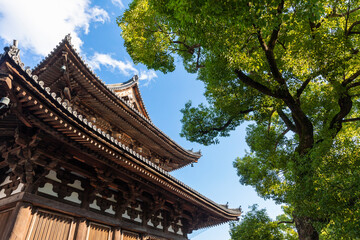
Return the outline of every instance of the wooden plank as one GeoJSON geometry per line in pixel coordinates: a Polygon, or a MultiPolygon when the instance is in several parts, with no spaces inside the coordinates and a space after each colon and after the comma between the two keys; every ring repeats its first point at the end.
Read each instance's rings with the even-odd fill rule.
{"type": "Polygon", "coordinates": [[[15,217],[14,221],[9,223],[11,227],[9,228],[11,229],[7,235],[8,237],[4,239],[6,239],[13,240],[24,239],[27,233],[28,229],[30,225],[32,214],[32,208],[31,204],[19,202],[14,213],[13,217],[15,217]]]}
{"type": "Polygon", "coordinates": [[[1,239],[5,239],[5,236],[4,236],[7,229],[9,220],[13,211],[13,209],[8,209],[1,212],[0,213],[0,237],[1,239]]]}

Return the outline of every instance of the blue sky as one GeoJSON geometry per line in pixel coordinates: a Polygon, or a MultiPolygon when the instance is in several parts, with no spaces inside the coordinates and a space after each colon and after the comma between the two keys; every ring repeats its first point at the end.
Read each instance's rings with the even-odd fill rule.
{"type": "MultiPolygon", "coordinates": [[[[269,214],[272,218],[281,213],[280,207],[269,200],[265,201],[258,197],[255,191],[250,187],[241,185],[232,164],[236,157],[240,157],[244,155],[247,148],[245,141],[245,125],[239,127],[232,133],[230,137],[221,139],[220,144],[207,147],[194,143],[189,142],[179,136],[181,129],[181,115],[180,110],[189,99],[196,105],[206,100],[203,96],[204,88],[202,82],[196,80],[196,75],[186,73],[179,60],[175,71],[166,75],[152,70],[148,70],[145,66],[133,64],[123,45],[123,40],[120,35],[121,30],[116,24],[116,17],[120,16],[128,6],[129,2],[120,0],[91,1],[87,0],[0,0],[0,47],[8,46],[14,38],[19,41],[22,61],[32,68],[57,45],[70,32],[72,36],[73,43],[83,57],[106,84],[128,81],[135,74],[139,75],[141,93],[150,117],[156,126],[181,145],[187,149],[201,150],[203,155],[197,164],[172,172],[173,175],[191,187],[218,203],[224,204],[228,202],[231,208],[242,207],[243,211],[247,210],[248,206],[256,203],[262,208],[267,208],[269,214]]],[[[190,237],[194,240],[210,240],[229,239],[229,227],[227,223],[219,226],[194,232],[190,237]]]]}

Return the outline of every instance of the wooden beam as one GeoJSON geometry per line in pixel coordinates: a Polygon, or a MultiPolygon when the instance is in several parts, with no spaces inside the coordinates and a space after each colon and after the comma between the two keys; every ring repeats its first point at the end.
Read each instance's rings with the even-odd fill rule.
{"type": "Polygon", "coordinates": [[[4,167],[8,166],[8,163],[6,161],[2,161],[1,163],[0,161],[0,169],[4,168],[4,167]]]}

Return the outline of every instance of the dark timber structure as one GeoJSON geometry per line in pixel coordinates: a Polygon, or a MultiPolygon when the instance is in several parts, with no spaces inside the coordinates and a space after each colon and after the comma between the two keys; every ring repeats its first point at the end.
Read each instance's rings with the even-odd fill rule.
{"type": "Polygon", "coordinates": [[[237,219],[241,212],[215,203],[171,176],[168,172],[197,161],[202,154],[184,149],[153,125],[148,115],[139,92],[137,75],[126,83],[106,85],[91,71],[71,45],[68,35],[35,69],[25,68],[20,59],[16,40],[0,57],[0,239],[23,240],[58,239],[95,240],[112,240],[187,239],[187,234],[197,229],[211,226],[237,219]]]}

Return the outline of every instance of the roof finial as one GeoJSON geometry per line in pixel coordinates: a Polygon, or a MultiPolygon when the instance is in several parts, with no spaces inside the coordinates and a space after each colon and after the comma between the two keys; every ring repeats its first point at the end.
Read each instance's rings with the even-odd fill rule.
{"type": "Polygon", "coordinates": [[[68,41],[71,45],[71,35],[69,32],[65,37],[66,41],[68,41]]]}
{"type": "Polygon", "coordinates": [[[18,49],[18,42],[17,40],[13,40],[13,45],[4,48],[5,52],[19,65],[23,68],[24,66],[20,58],[20,49],[18,49]]]}
{"type": "Polygon", "coordinates": [[[138,81],[138,75],[136,73],[133,77],[133,81],[138,81]]]}

